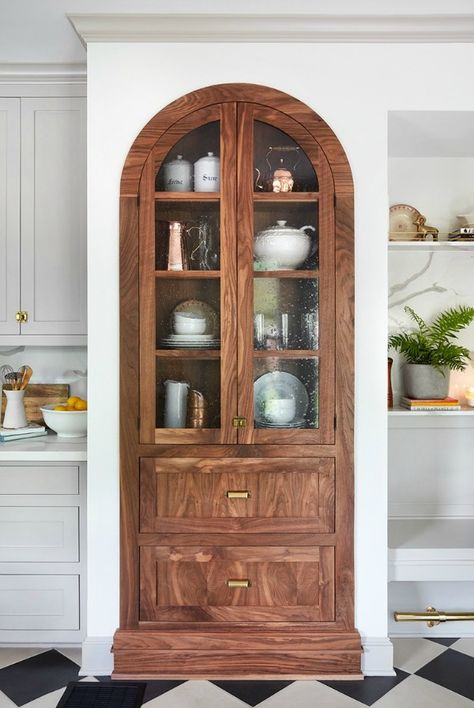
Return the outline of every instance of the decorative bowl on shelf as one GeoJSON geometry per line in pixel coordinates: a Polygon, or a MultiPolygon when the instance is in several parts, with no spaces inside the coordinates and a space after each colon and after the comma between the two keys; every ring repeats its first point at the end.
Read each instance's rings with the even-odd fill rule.
{"type": "Polygon", "coordinates": [[[261,263],[272,263],[272,270],[291,270],[301,267],[312,251],[311,237],[307,230],[316,231],[313,226],[304,226],[299,229],[294,227],[288,226],[286,221],[282,220],[273,225],[259,232],[255,237],[254,248],[255,270],[261,270],[261,263]]]}
{"type": "Polygon", "coordinates": [[[50,428],[57,433],[58,437],[75,438],[87,436],[87,410],[81,411],[60,411],[54,410],[55,404],[49,404],[40,408],[45,424],[50,428]]]}

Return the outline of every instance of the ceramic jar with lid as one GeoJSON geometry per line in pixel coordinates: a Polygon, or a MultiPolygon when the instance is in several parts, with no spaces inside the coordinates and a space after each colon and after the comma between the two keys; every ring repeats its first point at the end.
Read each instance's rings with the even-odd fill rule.
{"type": "Polygon", "coordinates": [[[215,156],[213,152],[208,152],[207,155],[197,160],[194,164],[194,191],[199,192],[218,192],[220,189],[220,162],[219,157],[215,156]]]}
{"type": "Polygon", "coordinates": [[[313,250],[309,231],[315,232],[317,230],[312,226],[304,226],[298,229],[287,225],[287,221],[281,220],[274,225],[259,232],[255,237],[254,248],[255,268],[263,270],[288,270],[300,268],[313,250]]]}
{"type": "Polygon", "coordinates": [[[193,168],[191,163],[183,158],[183,156],[178,154],[175,160],[168,162],[163,165],[164,181],[164,191],[185,192],[192,191],[193,175],[193,168]]]}

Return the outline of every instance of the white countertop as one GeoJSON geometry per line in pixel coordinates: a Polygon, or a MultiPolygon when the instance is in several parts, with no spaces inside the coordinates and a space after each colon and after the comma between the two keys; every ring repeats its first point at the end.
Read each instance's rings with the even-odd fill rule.
{"type": "Polygon", "coordinates": [[[54,433],[49,433],[47,437],[33,438],[29,440],[21,440],[4,443],[0,443],[0,464],[5,461],[87,461],[87,437],[77,438],[60,438],[54,433]]]}

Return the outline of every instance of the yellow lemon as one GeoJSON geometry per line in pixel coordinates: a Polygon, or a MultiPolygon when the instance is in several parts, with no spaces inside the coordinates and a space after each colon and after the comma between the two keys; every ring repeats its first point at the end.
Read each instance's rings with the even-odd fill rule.
{"type": "Polygon", "coordinates": [[[80,399],[75,403],[75,410],[82,411],[87,410],[87,401],[80,399]]]}
{"type": "Polygon", "coordinates": [[[75,407],[75,405],[70,405],[68,404],[65,409],[67,411],[72,411],[76,410],[75,407]]]}
{"type": "Polygon", "coordinates": [[[56,405],[53,410],[58,411],[64,411],[66,410],[66,406],[64,405],[56,405]]]}
{"type": "Polygon", "coordinates": [[[67,405],[69,405],[74,406],[77,401],[81,399],[80,398],[76,396],[71,396],[67,399],[66,404],[67,405]]]}

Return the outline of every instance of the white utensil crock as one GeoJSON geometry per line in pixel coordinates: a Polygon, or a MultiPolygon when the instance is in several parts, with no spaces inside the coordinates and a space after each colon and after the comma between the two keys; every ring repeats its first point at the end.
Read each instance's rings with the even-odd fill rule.
{"type": "Polygon", "coordinates": [[[178,381],[168,380],[164,382],[165,390],[164,423],[164,428],[184,428],[186,425],[187,403],[188,393],[190,388],[188,383],[178,381]]]}
{"type": "Polygon", "coordinates": [[[22,428],[28,426],[24,405],[24,400],[25,390],[4,390],[4,393],[7,399],[7,403],[3,423],[3,428],[13,429],[22,428]]]}

